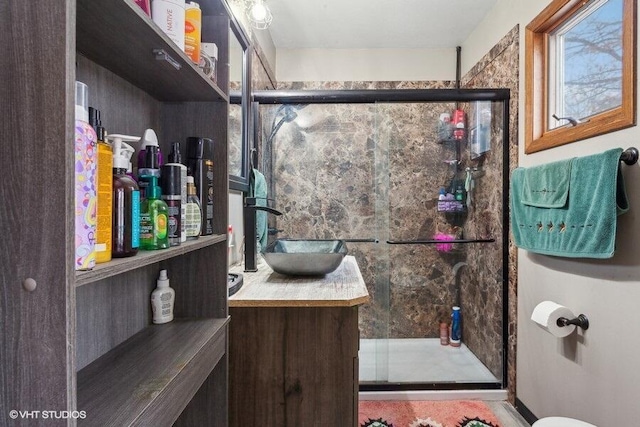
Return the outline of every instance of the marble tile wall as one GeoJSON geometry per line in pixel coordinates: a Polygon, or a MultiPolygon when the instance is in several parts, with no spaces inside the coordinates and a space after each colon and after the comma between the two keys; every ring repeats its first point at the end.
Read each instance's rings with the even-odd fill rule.
{"type": "MultiPolygon", "coordinates": [[[[500,370],[502,365],[502,310],[497,308],[502,305],[502,271],[491,268],[477,269],[479,265],[501,265],[502,248],[495,245],[487,251],[480,252],[474,251],[468,253],[467,262],[472,268],[465,270],[463,278],[463,299],[469,302],[465,320],[465,341],[469,347],[494,374],[500,370]]],[[[519,39],[519,27],[516,26],[462,78],[462,87],[473,88],[499,87],[511,89],[509,126],[509,173],[518,165],[518,119],[519,39]]],[[[514,403],[515,389],[517,279],[516,248],[509,238],[508,257],[508,307],[507,368],[507,381],[510,401],[514,403]]],[[[497,174],[488,174],[479,180],[482,184],[479,189],[477,199],[487,201],[484,207],[471,212],[468,223],[472,227],[481,224],[491,224],[495,230],[490,231],[497,236],[510,231],[502,223],[502,211],[495,208],[499,202],[503,177],[497,174]]],[[[502,150],[499,139],[494,141],[496,149],[483,160],[485,170],[501,171],[502,167],[502,158],[498,155],[502,150]]]]}

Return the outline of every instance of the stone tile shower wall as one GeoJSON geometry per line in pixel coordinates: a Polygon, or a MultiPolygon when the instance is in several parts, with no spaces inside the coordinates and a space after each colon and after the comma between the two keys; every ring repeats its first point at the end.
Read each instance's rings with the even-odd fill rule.
{"type": "MultiPolygon", "coordinates": [[[[452,305],[459,303],[454,266],[466,260],[468,251],[483,251],[475,245],[460,245],[450,252],[438,252],[434,246],[409,245],[405,246],[385,245],[386,240],[430,239],[437,231],[448,232],[452,226],[444,215],[435,211],[439,187],[450,185],[455,169],[443,162],[456,156],[454,146],[436,143],[434,126],[440,113],[454,109],[453,104],[415,104],[397,104],[311,105],[297,110],[298,117],[293,123],[284,123],[269,147],[265,147],[265,155],[273,160],[273,170],[267,172],[278,207],[286,213],[274,225],[283,237],[338,238],[379,238],[381,243],[349,243],[350,252],[356,256],[372,297],[372,303],[361,308],[360,325],[363,338],[407,338],[438,337],[439,322],[448,321],[452,305]]],[[[449,82],[395,83],[333,83],[279,84],[279,89],[363,89],[386,88],[441,88],[454,86],[449,82]]],[[[263,142],[271,129],[278,106],[264,106],[262,110],[263,142]]],[[[465,228],[466,237],[488,237],[470,234],[478,230],[465,228]]],[[[482,225],[482,231],[493,231],[489,225],[482,225]]],[[[502,267],[499,258],[492,271],[502,267]]],[[[490,200],[502,202],[499,196],[490,200]]]]}
{"type": "MultiPolygon", "coordinates": [[[[478,268],[478,266],[501,266],[502,248],[497,245],[488,247],[487,251],[480,252],[474,251],[468,253],[467,262],[471,268],[463,270],[463,277],[462,299],[470,309],[466,312],[465,334],[464,338],[472,351],[495,375],[502,368],[502,294],[503,286],[508,286],[508,305],[507,312],[508,320],[507,353],[507,381],[510,402],[514,402],[515,396],[516,310],[517,298],[516,249],[511,240],[508,249],[509,257],[508,284],[501,284],[502,271],[489,268],[478,268]]],[[[517,25],[495,45],[462,79],[463,87],[470,88],[497,87],[510,89],[509,146],[509,171],[513,171],[518,163],[518,121],[519,29],[517,25]]],[[[488,201],[470,213],[468,224],[472,229],[486,223],[491,227],[487,231],[498,236],[510,232],[502,224],[502,211],[496,208],[500,203],[498,199],[501,195],[502,175],[491,173],[481,178],[477,199],[488,201]]],[[[502,170],[501,145],[501,137],[491,142],[496,148],[489,153],[483,161],[485,170],[498,171],[502,170]]]]}

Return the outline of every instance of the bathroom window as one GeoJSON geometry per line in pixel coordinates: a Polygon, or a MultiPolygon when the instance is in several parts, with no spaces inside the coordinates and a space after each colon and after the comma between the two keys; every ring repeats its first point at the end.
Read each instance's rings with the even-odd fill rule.
{"type": "Polygon", "coordinates": [[[636,113],[635,78],[636,54],[636,0],[554,0],[526,27],[525,86],[525,152],[530,153],[573,142],[635,125],[636,113]]]}

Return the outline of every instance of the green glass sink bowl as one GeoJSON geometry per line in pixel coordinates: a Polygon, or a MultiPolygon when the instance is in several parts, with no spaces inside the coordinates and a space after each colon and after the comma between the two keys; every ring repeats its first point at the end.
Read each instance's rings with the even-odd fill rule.
{"type": "Polygon", "coordinates": [[[268,265],[276,272],[284,275],[299,276],[315,276],[327,274],[337,269],[348,251],[344,240],[298,239],[278,239],[268,246],[262,254],[268,265]]]}

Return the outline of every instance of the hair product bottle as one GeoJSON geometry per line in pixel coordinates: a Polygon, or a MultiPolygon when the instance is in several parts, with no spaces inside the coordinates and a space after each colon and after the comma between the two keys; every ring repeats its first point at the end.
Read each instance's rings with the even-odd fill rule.
{"type": "Polygon", "coordinates": [[[175,298],[175,291],[170,287],[170,283],[167,274],[167,270],[161,270],[157,282],[157,286],[152,293],[151,300],[153,319],[153,324],[162,324],[167,323],[173,320],[173,313],[175,298]]]}
{"type": "Polygon", "coordinates": [[[167,204],[168,210],[168,239],[170,246],[178,246],[181,242],[181,231],[182,227],[181,214],[182,207],[181,196],[181,170],[180,165],[167,164],[162,166],[161,183],[162,195],[162,199],[167,204]]]}
{"type": "Polygon", "coordinates": [[[202,213],[202,222],[201,235],[213,235],[213,142],[210,138],[191,137],[187,137],[187,163],[188,173],[193,176],[198,197],[201,203],[202,213]]]}
{"type": "Polygon", "coordinates": [[[141,140],[141,148],[138,154],[137,163],[137,168],[138,185],[140,189],[140,196],[143,201],[146,197],[146,190],[151,176],[155,176],[159,180],[161,175],[162,155],[159,148],[157,136],[153,129],[146,129],[141,140]]]}
{"type": "Polygon", "coordinates": [[[151,176],[149,180],[149,184],[146,190],[146,197],[142,202],[140,208],[140,248],[144,250],[151,250],[164,249],[169,247],[168,232],[168,206],[161,198],[161,191],[155,176],[151,176]]]}
{"type": "Polygon", "coordinates": [[[75,90],[75,124],[74,159],[75,179],[74,183],[75,199],[75,251],[74,264],[76,270],[91,270],[95,265],[96,203],[96,145],[97,137],[95,131],[88,122],[88,88],[86,84],[76,81],[75,90]]]}
{"type": "Polygon", "coordinates": [[[202,223],[202,213],[200,201],[196,193],[196,188],[194,184],[194,178],[191,176],[187,176],[187,202],[186,207],[185,228],[187,239],[192,240],[196,239],[200,236],[202,223]]]}
{"type": "Polygon", "coordinates": [[[186,242],[186,216],[187,194],[187,167],[182,163],[182,159],[180,151],[180,142],[174,142],[170,153],[168,157],[169,162],[165,165],[179,166],[180,170],[180,184],[181,206],[181,214],[180,223],[181,227],[180,232],[180,242],[186,242]]]}
{"type": "Polygon", "coordinates": [[[96,256],[96,263],[102,263],[112,260],[112,206],[113,184],[113,151],[110,144],[106,140],[106,133],[101,121],[101,115],[99,110],[89,107],[89,122],[96,132],[97,138],[97,179],[96,183],[97,195],[97,207],[96,240],[95,248],[96,256]]]}
{"type": "Polygon", "coordinates": [[[194,2],[190,2],[186,4],[185,17],[185,52],[195,64],[199,64],[200,60],[201,40],[201,31],[202,13],[198,3],[194,2]]]}
{"type": "Polygon", "coordinates": [[[136,142],[140,138],[132,136],[113,134],[108,136],[108,140],[113,141],[113,168],[112,223],[112,256],[117,258],[133,256],[138,252],[140,229],[140,196],[137,183],[127,173],[130,164],[130,160],[135,150],[123,141],[136,142]]]}

